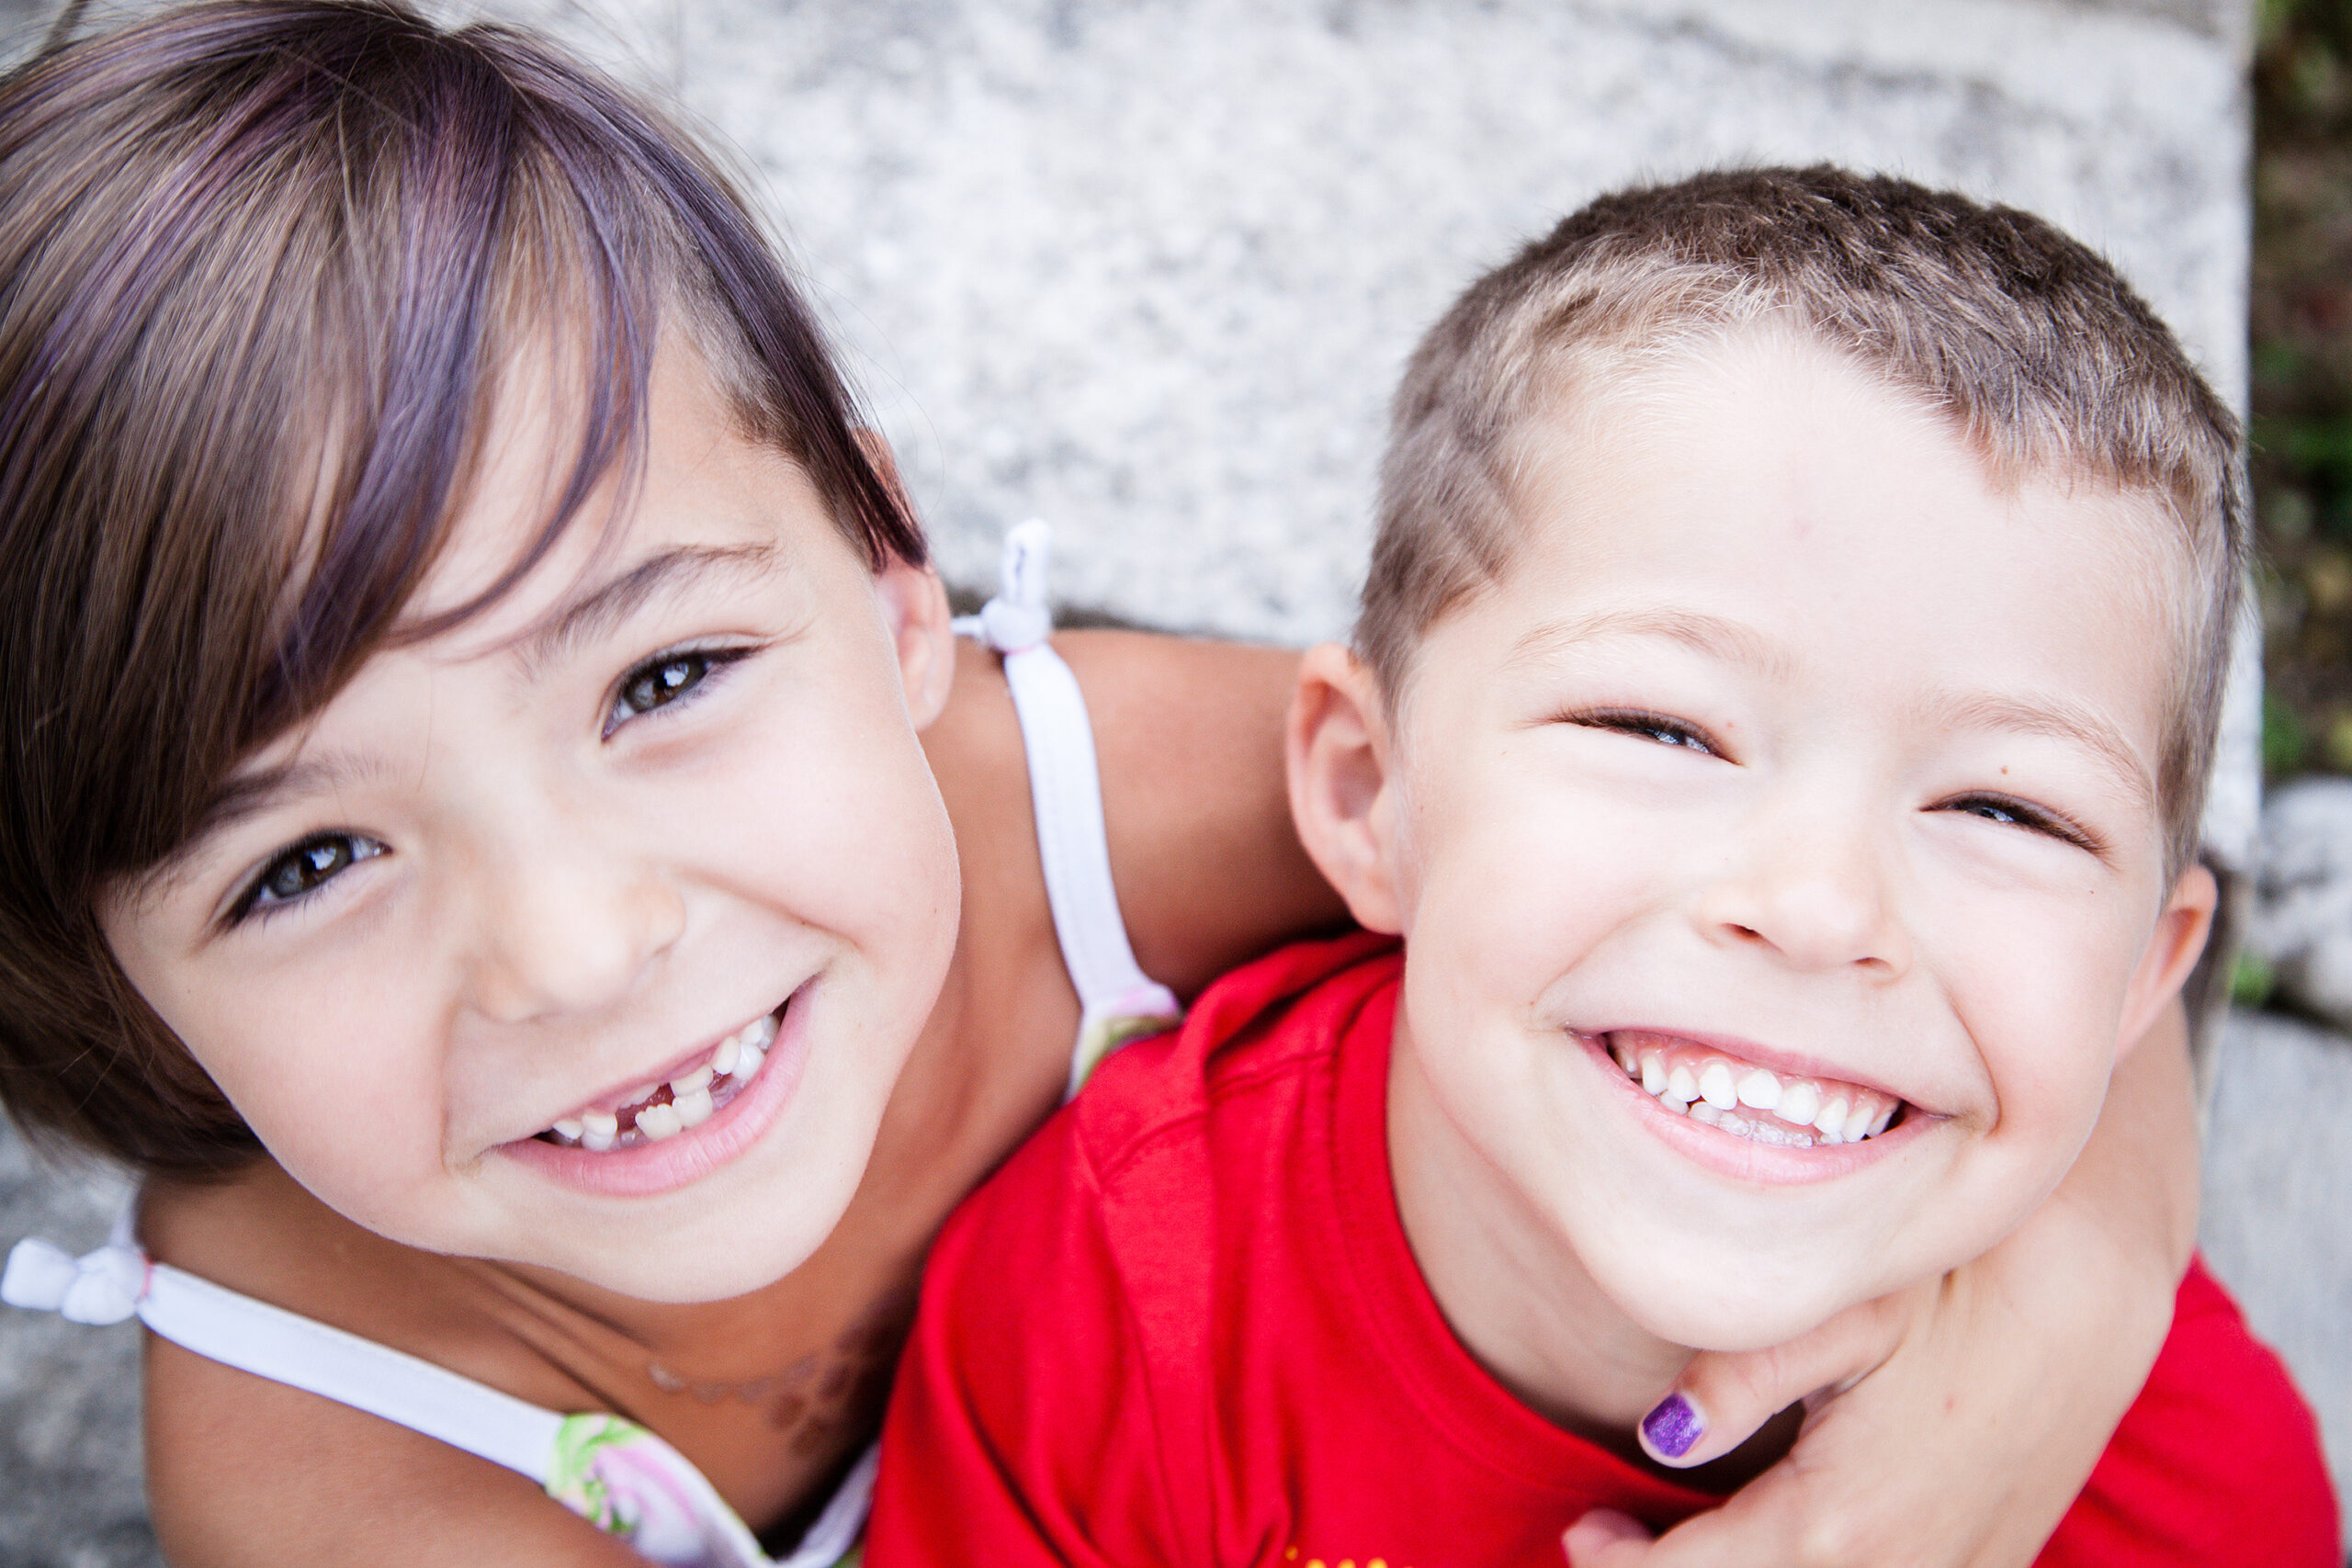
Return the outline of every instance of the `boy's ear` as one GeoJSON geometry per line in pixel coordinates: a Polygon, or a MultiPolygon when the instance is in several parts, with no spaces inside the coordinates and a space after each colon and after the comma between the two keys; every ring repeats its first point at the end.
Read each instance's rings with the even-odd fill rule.
{"type": "MultiPolygon", "coordinates": [[[[892,560],[876,576],[876,587],[893,636],[910,715],[917,731],[927,728],[944,709],[952,685],[955,665],[951,615],[944,586],[934,568],[892,560]]],[[[852,434],[880,479],[910,517],[913,516],[912,500],[906,494],[891,446],[879,432],[861,427],[852,434]]]]}
{"type": "Polygon", "coordinates": [[[2198,863],[2180,873],[2128,987],[2119,1041],[2118,1060],[2130,1053],[2186,982],[2205,947],[2218,903],[2219,888],[2211,870],[2198,863]]]}
{"type": "Polygon", "coordinates": [[[1286,729],[1287,782],[1295,824],[1306,852],[1363,927],[1397,934],[1403,923],[1396,872],[1398,788],[1380,694],[1371,673],[1349,649],[1336,643],[1311,648],[1302,660],[1286,729]]]}

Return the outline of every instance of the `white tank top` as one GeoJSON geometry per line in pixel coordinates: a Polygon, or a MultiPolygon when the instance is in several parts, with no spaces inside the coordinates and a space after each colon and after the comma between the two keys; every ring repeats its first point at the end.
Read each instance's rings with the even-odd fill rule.
{"type": "MultiPolygon", "coordinates": [[[[701,1472],[660,1437],[615,1415],[549,1412],[428,1362],[153,1262],[135,1245],[126,1213],[108,1245],[77,1258],[40,1238],[17,1242],[0,1278],[0,1300],[96,1325],[138,1317],[151,1332],[205,1357],[376,1415],[527,1475],[572,1511],[670,1568],[830,1568],[854,1551],[868,1509],[876,1455],[868,1450],[789,1557],[774,1561],[701,1472]]],[[[1050,533],[1033,519],[1007,536],[1000,594],[955,627],[1001,653],[1026,751],[1043,874],[1058,942],[1083,1011],[1068,1086],[1072,1095],[1102,1055],[1125,1039],[1170,1026],[1181,1011],[1173,995],[1143,975],[1132,953],[1112,880],[1091,728],[1075,676],[1046,642],[1052,626],[1046,596],[1050,533]]]]}

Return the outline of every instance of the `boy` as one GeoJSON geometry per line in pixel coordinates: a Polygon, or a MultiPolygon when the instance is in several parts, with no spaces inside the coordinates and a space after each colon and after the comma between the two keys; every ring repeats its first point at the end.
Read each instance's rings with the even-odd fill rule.
{"type": "MultiPolygon", "coordinates": [[[[872,1561],[1555,1564],[1563,1530],[1597,1507],[1660,1528],[1712,1501],[1659,1462],[1710,1458],[1704,1411],[1666,1393],[1691,1349],[1769,1346],[1982,1253],[2049,1194],[2083,1147],[2117,1060],[2174,995],[2202,947],[2215,891],[2191,856],[2244,530],[2233,423],[2154,317],[2099,259],[2033,219],[1904,184],[1822,169],[1723,174],[1600,200],[1475,287],[1422,343],[1396,400],[1379,536],[1355,646],[1309,654],[1292,717],[1291,796],[1307,848],[1371,933],[1275,954],[1213,988],[1180,1033],[1128,1051],[952,1223],[934,1253],[886,1444],[872,1561]]],[[[2336,1526],[2310,1415],[2208,1276],[2191,1269],[2165,1356],[2043,1562],[2332,1562],[2336,1526]]],[[[1791,1440],[1770,1429],[1733,1459],[1752,1469],[1791,1440]]],[[[1589,1521],[1576,1546],[1598,1551],[1634,1527],[1589,1521]]]]}

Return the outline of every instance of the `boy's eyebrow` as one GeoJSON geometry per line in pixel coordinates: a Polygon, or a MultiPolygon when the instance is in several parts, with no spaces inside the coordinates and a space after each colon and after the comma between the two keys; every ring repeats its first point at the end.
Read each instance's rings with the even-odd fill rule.
{"type": "Polygon", "coordinates": [[[1665,606],[1599,612],[1542,625],[1521,637],[1512,649],[1512,663],[1540,661],[1575,644],[1606,635],[1658,637],[1773,674],[1785,672],[1789,663],[1785,651],[1761,632],[1718,617],[1665,606]]]}
{"type": "MultiPolygon", "coordinates": [[[[2088,708],[2058,698],[1973,694],[1946,695],[1928,704],[1928,721],[1948,728],[1994,728],[2073,740],[2100,757],[2139,809],[2154,809],[2157,797],[2148,767],[2110,722],[2088,708]]],[[[1713,616],[1664,606],[1601,612],[1538,626],[1517,640],[1510,656],[1513,662],[1541,660],[1577,643],[1604,635],[1661,637],[1770,672],[1786,669],[1786,654],[1762,632],[1713,616]]]]}
{"type": "Polygon", "coordinates": [[[1926,712],[1929,723],[1951,728],[1987,728],[2046,736],[2075,742],[2101,757],[2138,809],[2152,810],[2156,805],[2156,792],[2147,766],[2113,725],[2091,709],[2054,697],[2025,697],[1989,694],[1951,694],[1928,703],[1926,712]]]}
{"type": "Polygon", "coordinates": [[[777,551],[768,543],[730,546],[686,545],[665,549],[554,610],[536,626],[519,635],[511,646],[527,678],[573,648],[618,625],[659,592],[675,592],[712,575],[760,576],[775,567],[777,551]]]}

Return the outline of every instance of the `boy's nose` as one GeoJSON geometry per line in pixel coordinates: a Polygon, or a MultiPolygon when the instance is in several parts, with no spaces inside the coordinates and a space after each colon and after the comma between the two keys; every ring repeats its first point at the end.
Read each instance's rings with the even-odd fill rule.
{"type": "Polygon", "coordinates": [[[1756,825],[1743,854],[1704,890],[1697,912],[1709,941],[1769,949],[1793,967],[1812,972],[1857,967],[1877,977],[1891,978],[1908,970],[1912,956],[1908,936],[1897,916],[1887,881],[1890,870],[1881,848],[1867,831],[1815,817],[1808,820],[1783,817],[1756,825]]]}
{"type": "Polygon", "coordinates": [[[678,891],[655,872],[619,853],[600,857],[577,845],[569,851],[542,841],[519,853],[514,845],[484,868],[487,896],[481,900],[473,970],[474,1005],[484,1016],[500,1022],[517,1022],[568,1013],[593,1012],[622,999],[638,984],[645,968],[677,940],[684,926],[684,908],[678,891]]]}

